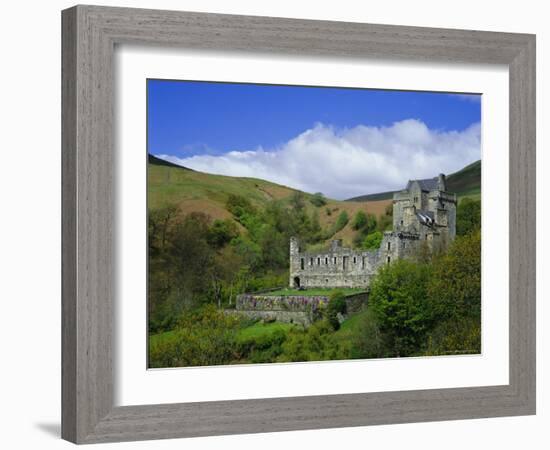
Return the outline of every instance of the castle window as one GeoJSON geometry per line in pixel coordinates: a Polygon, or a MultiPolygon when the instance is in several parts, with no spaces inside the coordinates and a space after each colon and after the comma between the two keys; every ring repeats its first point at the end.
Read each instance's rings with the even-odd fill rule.
{"type": "Polygon", "coordinates": [[[344,256],[342,260],[342,266],[345,271],[347,266],[347,261],[348,257],[346,256],[344,256]]]}
{"type": "Polygon", "coordinates": [[[391,249],[391,242],[388,242],[387,245],[387,250],[390,251],[391,249]]]}
{"type": "Polygon", "coordinates": [[[389,255],[387,258],[387,264],[390,264],[391,260],[391,258],[389,255]]]}
{"type": "Polygon", "coordinates": [[[353,257],[353,263],[356,264],[356,257],[353,257]]]}
{"type": "Polygon", "coordinates": [[[313,266],[314,262],[314,260],[311,256],[310,261],[310,265],[313,266]]]}
{"type": "Polygon", "coordinates": [[[304,258],[301,258],[300,264],[301,268],[301,270],[304,270],[304,258]]]}
{"type": "Polygon", "coordinates": [[[317,265],[320,265],[320,259],[318,256],[317,261],[317,265]]]}
{"type": "Polygon", "coordinates": [[[362,257],[362,267],[364,270],[365,266],[365,257],[362,257]]]}
{"type": "Polygon", "coordinates": [[[337,264],[337,259],[335,256],[333,259],[333,264],[337,264]]]}
{"type": "Polygon", "coordinates": [[[400,222],[401,227],[402,225],[403,227],[404,222],[402,219],[400,222]]]}
{"type": "Polygon", "coordinates": [[[328,257],[325,257],[325,265],[328,265],[328,257]]]}

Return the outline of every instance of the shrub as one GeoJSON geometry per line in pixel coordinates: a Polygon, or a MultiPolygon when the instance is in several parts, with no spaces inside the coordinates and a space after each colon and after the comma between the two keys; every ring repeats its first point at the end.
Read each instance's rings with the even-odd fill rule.
{"type": "Polygon", "coordinates": [[[481,351],[481,323],[480,319],[470,318],[461,318],[459,319],[447,320],[436,325],[433,331],[429,334],[427,348],[425,354],[430,355],[465,354],[479,354],[481,351]]]}
{"type": "Polygon", "coordinates": [[[287,332],[282,329],[277,329],[271,333],[267,333],[257,336],[253,336],[239,340],[239,347],[240,359],[243,358],[253,363],[263,363],[274,362],[282,352],[282,345],[287,338],[287,332]]]}
{"type": "Polygon", "coordinates": [[[361,229],[367,225],[367,217],[366,213],[362,211],[358,211],[355,216],[352,225],[353,229],[357,230],[361,229]]]}
{"type": "Polygon", "coordinates": [[[169,339],[150,339],[149,354],[149,367],[169,367],[202,366],[226,364],[236,359],[236,335],[240,326],[239,319],[225,314],[210,304],[200,310],[183,314],[177,326],[171,333],[169,339]]]}
{"type": "Polygon", "coordinates": [[[340,327],[340,323],[338,319],[338,314],[345,315],[347,311],[347,306],[345,300],[345,295],[340,291],[334,291],[331,295],[327,306],[325,310],[325,316],[328,322],[334,330],[338,330],[340,327]]]}
{"type": "Polygon", "coordinates": [[[331,325],[326,320],[322,320],[316,322],[306,330],[293,329],[289,332],[286,340],[282,345],[282,353],[276,360],[281,362],[314,361],[344,359],[349,358],[349,352],[346,346],[342,345],[334,335],[331,325]]]}
{"type": "Polygon", "coordinates": [[[341,230],[347,225],[349,221],[349,217],[346,211],[342,211],[339,215],[336,221],[335,225],[335,229],[334,233],[335,233],[341,230]]]}
{"type": "Polygon", "coordinates": [[[310,201],[314,206],[319,207],[323,206],[327,204],[326,198],[324,196],[321,192],[317,192],[310,197],[310,201]]]}
{"type": "Polygon", "coordinates": [[[368,234],[364,239],[362,243],[362,247],[365,249],[370,250],[375,250],[379,248],[381,244],[383,238],[383,234],[379,231],[375,231],[375,232],[368,234]]]}

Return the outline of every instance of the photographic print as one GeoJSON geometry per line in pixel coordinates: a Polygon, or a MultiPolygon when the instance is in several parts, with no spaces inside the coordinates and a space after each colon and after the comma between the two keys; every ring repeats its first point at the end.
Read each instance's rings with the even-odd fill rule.
{"type": "Polygon", "coordinates": [[[354,88],[299,86],[147,79],[148,367],[153,368],[478,354],[481,350],[481,95],[354,88]]]}

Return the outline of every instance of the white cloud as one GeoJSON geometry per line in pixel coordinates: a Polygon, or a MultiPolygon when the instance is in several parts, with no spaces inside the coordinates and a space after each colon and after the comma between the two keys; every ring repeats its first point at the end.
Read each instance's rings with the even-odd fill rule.
{"type": "Polygon", "coordinates": [[[359,126],[349,129],[339,129],[321,124],[307,130],[280,147],[269,151],[262,149],[229,152],[222,155],[196,155],[185,159],[163,154],[159,157],[195,170],[224,175],[261,178],[308,192],[322,192],[330,198],[344,199],[364,194],[400,189],[411,179],[432,177],[440,173],[451,173],[480,158],[480,124],[474,124],[462,131],[445,131],[431,130],[420,120],[408,119],[387,127],[359,126]]]}

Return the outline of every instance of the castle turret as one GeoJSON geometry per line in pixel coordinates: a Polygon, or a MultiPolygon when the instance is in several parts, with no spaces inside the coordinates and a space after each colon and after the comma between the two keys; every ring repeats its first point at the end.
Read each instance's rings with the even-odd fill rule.
{"type": "Polygon", "coordinates": [[[438,176],[438,190],[441,191],[446,191],[446,178],[444,174],[440,173],[438,176]]]}

